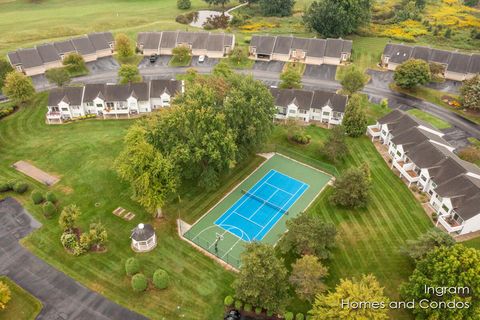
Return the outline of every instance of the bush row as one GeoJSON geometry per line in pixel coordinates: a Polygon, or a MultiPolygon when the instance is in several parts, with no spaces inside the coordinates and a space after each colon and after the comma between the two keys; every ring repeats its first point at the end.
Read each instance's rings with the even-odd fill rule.
{"type": "Polygon", "coordinates": [[[10,107],[4,107],[0,109],[0,119],[7,116],[11,114],[15,111],[15,108],[12,106],[8,106],[10,107]]]}
{"type": "MultiPolygon", "coordinates": [[[[254,311],[256,315],[260,315],[264,311],[261,307],[257,307],[253,308],[251,304],[245,303],[245,304],[240,300],[234,300],[233,296],[227,295],[224,300],[224,305],[227,307],[234,307],[236,310],[241,311],[250,312],[254,311]]],[[[312,318],[308,315],[306,316],[302,313],[297,313],[295,316],[294,313],[288,311],[284,313],[282,318],[286,320],[303,320],[308,319],[312,318]]],[[[266,316],[270,317],[274,316],[272,311],[266,311],[266,316]]]]}
{"type": "Polygon", "coordinates": [[[0,192],[4,192],[13,191],[19,194],[23,194],[24,193],[28,190],[29,186],[28,184],[20,181],[12,180],[11,181],[5,182],[0,182],[0,192]]]}
{"type": "MultiPolygon", "coordinates": [[[[128,276],[132,276],[131,283],[132,289],[136,292],[141,292],[146,290],[148,285],[148,281],[145,275],[140,272],[140,263],[137,258],[132,257],[127,259],[125,265],[125,271],[128,276]]],[[[168,287],[169,279],[169,275],[165,270],[161,269],[157,269],[154,273],[152,278],[152,282],[154,286],[158,289],[164,289],[168,287]]]]}

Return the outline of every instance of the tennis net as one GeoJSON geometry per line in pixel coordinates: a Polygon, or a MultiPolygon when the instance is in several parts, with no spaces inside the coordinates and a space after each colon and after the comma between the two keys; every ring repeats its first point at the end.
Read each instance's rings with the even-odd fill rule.
{"type": "Polygon", "coordinates": [[[284,209],[279,206],[276,205],[271,203],[264,199],[248,191],[244,190],[242,190],[243,193],[250,198],[254,199],[277,210],[280,212],[285,213],[288,211],[284,209]]]}

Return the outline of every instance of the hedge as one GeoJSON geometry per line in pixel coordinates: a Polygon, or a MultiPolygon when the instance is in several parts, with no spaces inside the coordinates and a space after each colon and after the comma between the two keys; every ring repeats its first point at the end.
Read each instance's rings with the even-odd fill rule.
{"type": "Polygon", "coordinates": [[[244,307],[244,311],[249,312],[253,311],[252,310],[252,305],[250,304],[245,304],[244,307]]]}
{"type": "Polygon", "coordinates": [[[56,203],[58,199],[57,200],[57,196],[52,192],[50,191],[46,193],[45,198],[48,202],[49,201],[53,203],[56,203]]]}
{"type": "Polygon", "coordinates": [[[285,320],[293,320],[294,318],[294,314],[291,312],[286,312],[284,315],[285,320]]]}
{"type": "Polygon", "coordinates": [[[304,320],[305,317],[303,313],[297,313],[295,317],[295,320],[304,320]]]}
{"type": "Polygon", "coordinates": [[[11,190],[11,186],[9,182],[0,182],[0,192],[6,192],[11,190]]]}
{"type": "Polygon", "coordinates": [[[46,218],[50,218],[51,217],[56,213],[56,209],[55,205],[51,202],[50,201],[46,201],[43,205],[42,207],[43,213],[46,218]]]}
{"type": "Polygon", "coordinates": [[[37,205],[43,202],[44,200],[43,196],[41,192],[37,190],[33,190],[31,194],[31,198],[34,204],[37,205]]]}
{"type": "Polygon", "coordinates": [[[258,315],[260,315],[262,311],[262,308],[260,307],[256,307],[255,309],[255,313],[258,315]]]}
{"type": "Polygon", "coordinates": [[[143,274],[139,273],[133,276],[131,280],[132,289],[136,292],[141,292],[146,290],[148,284],[147,279],[143,274]]]}
{"type": "Polygon", "coordinates": [[[239,300],[236,300],[234,305],[235,307],[235,309],[240,310],[242,308],[243,304],[243,302],[239,300]]]}
{"type": "Polygon", "coordinates": [[[29,186],[26,183],[22,182],[18,182],[13,185],[13,191],[15,191],[17,193],[22,194],[27,191],[29,186]]]}
{"type": "Polygon", "coordinates": [[[140,264],[138,260],[136,258],[132,257],[128,259],[127,258],[125,265],[125,270],[127,275],[131,276],[136,274],[140,272],[140,264]]]}
{"type": "Polygon", "coordinates": [[[233,302],[234,302],[234,300],[232,296],[229,295],[225,297],[224,301],[224,305],[228,307],[232,306],[233,302]]]}
{"type": "Polygon", "coordinates": [[[168,287],[169,277],[167,273],[162,269],[158,269],[154,272],[153,279],[153,283],[157,289],[164,289],[168,287]]]}

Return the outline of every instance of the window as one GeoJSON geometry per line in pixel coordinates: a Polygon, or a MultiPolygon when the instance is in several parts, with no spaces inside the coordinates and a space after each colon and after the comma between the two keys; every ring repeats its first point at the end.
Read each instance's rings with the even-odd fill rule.
{"type": "Polygon", "coordinates": [[[301,114],[306,114],[307,113],[306,110],[300,109],[299,112],[301,114]]]}
{"type": "Polygon", "coordinates": [[[446,212],[450,211],[449,210],[449,209],[446,205],[442,205],[442,209],[446,212]]]}
{"type": "Polygon", "coordinates": [[[382,135],[386,136],[385,135],[387,134],[386,131],[383,130],[381,131],[382,135]]]}
{"type": "Polygon", "coordinates": [[[279,114],[284,114],[282,115],[286,114],[286,108],[284,107],[278,107],[277,109],[279,114]]]}
{"type": "Polygon", "coordinates": [[[93,106],[93,102],[87,102],[86,105],[87,106],[89,107],[93,106]]]}
{"type": "Polygon", "coordinates": [[[62,111],[67,111],[68,113],[69,109],[67,108],[62,108],[62,111]]]}
{"type": "Polygon", "coordinates": [[[103,108],[103,105],[101,104],[96,104],[96,107],[99,108],[103,108]]]}
{"type": "Polygon", "coordinates": [[[437,183],[436,185],[432,180],[431,186],[432,188],[436,188],[437,187],[437,183]]]}
{"type": "Polygon", "coordinates": [[[427,178],[423,175],[420,176],[420,177],[422,181],[426,182],[427,178]]]}
{"type": "Polygon", "coordinates": [[[107,107],[107,108],[112,109],[114,109],[114,103],[112,102],[108,102],[106,103],[107,107]]]}
{"type": "Polygon", "coordinates": [[[297,112],[295,110],[291,109],[290,108],[289,113],[295,114],[297,112]]]}
{"type": "Polygon", "coordinates": [[[330,112],[323,112],[322,115],[325,116],[329,116],[330,114],[330,112]]]}
{"type": "Polygon", "coordinates": [[[401,157],[401,152],[399,151],[397,151],[396,154],[398,157],[401,157]]]}

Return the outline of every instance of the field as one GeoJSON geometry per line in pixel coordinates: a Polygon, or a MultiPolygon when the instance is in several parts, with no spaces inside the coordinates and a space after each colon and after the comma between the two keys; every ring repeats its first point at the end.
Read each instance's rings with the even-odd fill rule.
{"type": "MultiPolygon", "coordinates": [[[[407,239],[414,239],[420,234],[433,227],[420,205],[402,181],[394,175],[366,136],[358,139],[348,139],[349,155],[343,163],[337,166],[340,171],[353,166],[359,166],[366,162],[370,166],[373,182],[369,203],[365,209],[351,210],[338,208],[332,205],[328,199],[333,189],[327,188],[308,211],[320,216],[336,225],[339,231],[338,244],[328,264],[330,275],[327,285],[334,286],[340,278],[358,276],[364,273],[373,273],[385,288],[387,294],[393,299],[398,299],[398,287],[411,273],[413,269],[412,263],[399,251],[407,239]]],[[[285,129],[278,127],[272,139],[275,143],[292,148],[310,157],[320,158],[319,151],[328,131],[323,129],[309,126],[306,131],[312,138],[312,143],[307,146],[294,146],[287,140],[285,129]]],[[[410,315],[404,311],[396,311],[391,313],[392,319],[411,319],[410,315]]]]}
{"type": "Polygon", "coordinates": [[[266,243],[275,244],[286,230],[285,221],[304,211],[320,192],[329,180],[330,176],[278,154],[266,161],[244,181],[239,185],[211,210],[186,232],[185,237],[236,268],[240,267],[240,256],[244,249],[244,245],[248,242],[257,240],[266,243]],[[245,195],[245,190],[252,190],[253,195],[269,202],[277,207],[271,207],[245,195]],[[222,239],[215,245],[217,235],[222,235],[222,239]],[[286,208],[287,213],[282,212],[281,208],[286,208]]]}
{"type": "Polygon", "coordinates": [[[40,312],[42,308],[41,302],[14,282],[8,278],[4,276],[0,276],[0,281],[6,283],[10,289],[11,293],[11,299],[8,305],[6,310],[0,311],[0,320],[7,320],[11,319],[22,320],[34,320],[40,312]]]}

